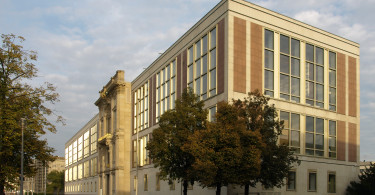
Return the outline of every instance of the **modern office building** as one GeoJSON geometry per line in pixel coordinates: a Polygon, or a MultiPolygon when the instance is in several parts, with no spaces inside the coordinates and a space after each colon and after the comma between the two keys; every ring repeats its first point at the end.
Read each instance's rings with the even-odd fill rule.
{"type": "MultiPolygon", "coordinates": [[[[243,0],[222,0],[139,75],[130,83],[125,82],[124,71],[118,71],[102,89],[99,98],[95,103],[99,109],[99,114],[66,144],[66,193],[82,192],[83,176],[79,177],[80,165],[86,170],[86,158],[75,153],[84,134],[98,123],[98,151],[98,158],[90,155],[87,159],[98,160],[99,170],[98,194],[181,194],[181,185],[175,181],[170,182],[160,180],[158,169],[154,167],[146,149],[147,144],[152,137],[153,130],[158,127],[158,120],[165,111],[174,108],[174,101],[181,95],[184,88],[189,87],[205,102],[205,106],[209,111],[209,120],[216,113],[216,104],[221,101],[229,101],[246,97],[248,92],[258,89],[271,98],[270,102],[278,109],[280,119],[285,121],[285,127],[278,143],[288,145],[295,150],[302,163],[290,170],[285,186],[279,188],[265,189],[260,185],[250,189],[251,193],[268,194],[343,194],[350,181],[356,180],[359,173],[360,120],[359,53],[359,44],[325,31],[243,0]]],[[[189,186],[189,194],[215,194],[215,188],[202,188],[198,185],[189,186]]],[[[222,187],[222,194],[242,194],[244,190],[237,186],[222,187]]]]}
{"type": "MultiPolygon", "coordinates": [[[[280,119],[285,121],[285,129],[280,137],[280,144],[287,144],[294,149],[302,163],[290,171],[287,185],[279,189],[263,189],[260,185],[250,191],[255,193],[294,194],[325,194],[330,193],[343,194],[350,181],[358,176],[360,119],[359,104],[359,44],[275,12],[242,0],[224,0],[219,3],[181,37],[132,82],[133,126],[131,141],[132,145],[131,194],[140,194],[180,194],[179,185],[171,186],[165,181],[159,181],[158,172],[148,160],[146,147],[153,130],[157,127],[158,119],[165,111],[174,108],[174,100],[179,97],[183,89],[189,86],[205,101],[205,105],[213,116],[218,102],[244,98],[248,92],[258,89],[271,98],[270,103],[274,104],[278,110],[280,119]]],[[[192,194],[214,194],[214,190],[193,186],[192,194]]],[[[228,194],[237,194],[243,192],[242,188],[230,186],[224,191],[228,194]]]]}
{"type": "Polygon", "coordinates": [[[65,145],[65,194],[98,194],[98,178],[97,174],[98,166],[98,156],[97,141],[98,137],[97,133],[98,119],[98,115],[96,115],[68,141],[65,145]]]}

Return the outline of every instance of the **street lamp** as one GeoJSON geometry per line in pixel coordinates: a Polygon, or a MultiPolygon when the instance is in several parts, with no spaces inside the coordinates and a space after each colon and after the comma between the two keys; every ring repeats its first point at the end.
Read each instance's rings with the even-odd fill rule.
{"type": "Polygon", "coordinates": [[[21,153],[21,169],[20,184],[20,195],[23,195],[23,169],[24,153],[24,132],[23,134],[24,128],[24,123],[25,119],[23,118],[21,118],[21,130],[22,138],[21,153]]]}

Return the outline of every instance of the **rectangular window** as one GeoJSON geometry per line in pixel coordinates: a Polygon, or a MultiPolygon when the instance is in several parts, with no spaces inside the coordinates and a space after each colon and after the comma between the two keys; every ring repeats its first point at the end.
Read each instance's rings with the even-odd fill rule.
{"type": "Polygon", "coordinates": [[[216,27],[200,39],[188,49],[188,54],[189,58],[188,65],[188,79],[187,84],[203,101],[209,97],[216,95],[216,61],[217,63],[216,54],[216,27]],[[195,53],[193,52],[193,48],[195,49],[195,53]]]}
{"type": "Polygon", "coordinates": [[[137,141],[135,140],[133,140],[133,144],[132,151],[133,151],[132,156],[132,166],[134,169],[137,165],[137,141]]]}
{"type": "Polygon", "coordinates": [[[66,168],[69,164],[69,147],[65,148],[65,166],[66,168]]]}
{"type": "Polygon", "coordinates": [[[317,176],[316,172],[309,172],[308,177],[308,191],[317,191],[317,176]]]}
{"type": "Polygon", "coordinates": [[[91,129],[91,154],[95,154],[93,153],[97,152],[97,125],[94,125],[91,129]]]}
{"type": "Polygon", "coordinates": [[[296,102],[300,102],[300,45],[300,41],[286,36],[284,35],[280,35],[280,98],[287,100],[290,100],[296,102]]]}
{"type": "Polygon", "coordinates": [[[329,110],[336,111],[336,64],[336,53],[330,51],[329,54],[329,110]]]}
{"type": "Polygon", "coordinates": [[[284,128],[281,135],[280,136],[280,144],[288,145],[296,154],[300,154],[300,116],[299,114],[291,113],[283,111],[280,111],[280,120],[285,122],[284,123],[284,128]]]}
{"type": "Polygon", "coordinates": [[[90,153],[90,132],[88,129],[84,134],[84,158],[88,157],[90,153]]]}
{"type": "Polygon", "coordinates": [[[73,142],[73,163],[77,162],[77,140],[73,142]]]}
{"type": "Polygon", "coordinates": [[[287,183],[287,190],[296,190],[296,171],[290,171],[288,172],[287,183]]]}
{"type": "Polygon", "coordinates": [[[264,91],[265,89],[264,94],[273,97],[274,95],[274,32],[269,30],[265,30],[264,39],[264,91]]]}
{"type": "Polygon", "coordinates": [[[216,107],[216,106],[209,108],[209,120],[210,122],[214,122],[215,121],[216,107]]]}
{"type": "Polygon", "coordinates": [[[160,191],[160,181],[161,177],[160,179],[160,173],[156,173],[156,191],[160,191]]]}
{"type": "Polygon", "coordinates": [[[139,143],[138,147],[139,151],[139,166],[143,166],[149,164],[150,162],[149,158],[148,157],[148,150],[146,150],[147,145],[149,141],[149,135],[145,135],[147,136],[144,136],[139,139],[139,143]]]}
{"type": "Polygon", "coordinates": [[[86,178],[90,176],[90,168],[89,170],[90,165],[90,161],[85,161],[84,164],[84,177],[86,178]]]}
{"type": "Polygon", "coordinates": [[[78,161],[82,160],[83,154],[83,135],[79,137],[78,140],[78,161]]]}
{"type": "Polygon", "coordinates": [[[305,151],[306,155],[319,156],[324,156],[324,119],[312,117],[313,116],[306,116],[306,149],[305,151]]]}
{"type": "Polygon", "coordinates": [[[328,175],[328,182],[327,187],[328,185],[328,191],[326,192],[331,193],[336,193],[336,177],[335,173],[331,172],[329,172],[328,175]]]}
{"type": "Polygon", "coordinates": [[[312,106],[316,106],[322,108],[324,108],[324,50],[321,48],[310,44],[306,44],[306,103],[312,106]]]}
{"type": "MultiPolygon", "coordinates": [[[[149,89],[148,87],[149,85],[147,81],[145,84],[140,87],[136,90],[135,89],[134,108],[134,128],[133,132],[134,134],[138,131],[144,130],[145,129],[149,127],[148,120],[149,122],[148,116],[149,118],[148,111],[148,99],[149,89]]],[[[157,92],[157,102],[161,97],[158,96],[161,94],[160,88],[161,90],[159,83],[158,85],[159,87],[156,92],[157,92]]],[[[160,78],[161,72],[157,74],[157,80],[160,81],[160,78]]],[[[115,111],[114,109],[112,114],[117,115],[116,109],[115,111]]]]}
{"type": "Polygon", "coordinates": [[[336,146],[337,142],[336,144],[336,121],[329,121],[329,156],[330,158],[334,158],[335,160],[336,156],[336,148],[337,150],[336,146]]]}
{"type": "Polygon", "coordinates": [[[97,173],[97,158],[93,158],[92,160],[91,158],[91,176],[95,176],[97,173]]]}
{"type": "Polygon", "coordinates": [[[176,181],[172,180],[170,181],[169,182],[169,186],[171,191],[175,190],[175,182],[176,181]]]}
{"type": "Polygon", "coordinates": [[[83,164],[82,163],[78,165],[78,179],[82,179],[83,177],[83,164]]]}
{"type": "Polygon", "coordinates": [[[144,174],[144,191],[148,191],[148,175],[146,174],[144,174]]]}
{"type": "Polygon", "coordinates": [[[73,176],[73,181],[76,180],[77,180],[77,166],[74,166],[73,169],[73,175],[72,178],[73,176]]]}

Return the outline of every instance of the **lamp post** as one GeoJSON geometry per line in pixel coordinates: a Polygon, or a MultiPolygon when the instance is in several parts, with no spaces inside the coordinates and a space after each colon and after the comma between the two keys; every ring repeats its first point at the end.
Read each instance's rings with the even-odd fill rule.
{"type": "Polygon", "coordinates": [[[26,119],[22,118],[21,119],[21,132],[22,136],[21,140],[22,138],[21,153],[21,169],[20,184],[20,195],[23,195],[23,169],[24,153],[24,132],[23,134],[24,128],[24,120],[26,119]]]}

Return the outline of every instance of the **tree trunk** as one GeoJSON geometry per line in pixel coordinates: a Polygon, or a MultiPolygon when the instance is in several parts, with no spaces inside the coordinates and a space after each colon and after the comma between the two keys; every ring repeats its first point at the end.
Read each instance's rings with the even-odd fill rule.
{"type": "Polygon", "coordinates": [[[4,190],[4,185],[0,184],[0,195],[5,195],[4,190]]]}
{"type": "Polygon", "coordinates": [[[220,195],[221,193],[221,184],[217,184],[216,195],[220,195]]]}
{"type": "Polygon", "coordinates": [[[186,195],[187,195],[187,193],[188,181],[185,181],[184,179],[183,184],[183,194],[186,195]]]}
{"type": "Polygon", "coordinates": [[[245,184],[245,190],[244,195],[249,195],[249,184],[245,184]]]}

